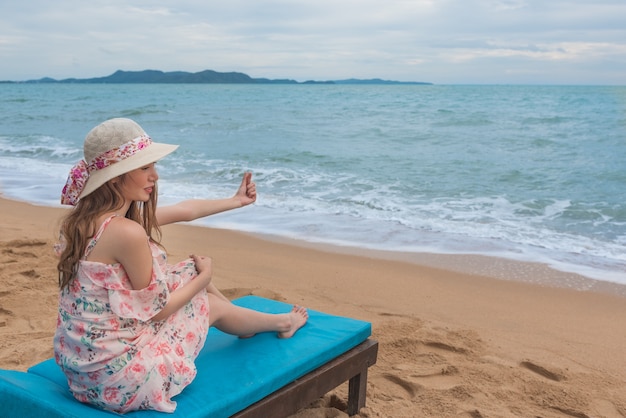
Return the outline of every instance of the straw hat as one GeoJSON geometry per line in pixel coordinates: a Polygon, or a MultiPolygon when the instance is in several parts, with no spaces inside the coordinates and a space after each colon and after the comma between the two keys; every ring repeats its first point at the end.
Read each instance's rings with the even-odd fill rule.
{"type": "Polygon", "coordinates": [[[93,128],[87,135],[84,142],[84,159],[75,165],[70,171],[67,182],[62,192],[61,203],[65,204],[76,205],[79,199],[88,195],[108,181],[121,175],[159,160],[177,149],[179,145],[173,145],[153,142],[141,127],[131,119],[121,118],[114,118],[106,121],[93,128]]]}

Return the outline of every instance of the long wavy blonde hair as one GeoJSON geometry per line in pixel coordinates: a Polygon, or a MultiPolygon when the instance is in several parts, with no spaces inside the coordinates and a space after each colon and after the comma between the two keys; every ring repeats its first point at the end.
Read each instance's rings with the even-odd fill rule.
{"type": "MultiPolygon", "coordinates": [[[[119,176],[119,182],[109,181],[88,195],[80,199],[74,209],[62,220],[60,230],[61,252],[57,266],[59,287],[63,289],[69,285],[75,277],[78,267],[78,263],[83,256],[89,241],[96,233],[100,225],[95,223],[102,214],[119,210],[124,206],[124,200],[121,193],[121,187],[125,182],[126,174],[119,176]]],[[[157,194],[157,185],[155,184],[153,192],[147,202],[132,202],[128,210],[125,214],[126,218],[136,221],[144,228],[150,240],[160,245],[161,231],[156,219],[157,194]]]]}

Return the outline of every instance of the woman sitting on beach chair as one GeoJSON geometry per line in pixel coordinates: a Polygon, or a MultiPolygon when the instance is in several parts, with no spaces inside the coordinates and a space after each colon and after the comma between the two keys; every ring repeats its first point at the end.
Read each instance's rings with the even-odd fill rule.
{"type": "Polygon", "coordinates": [[[74,397],[80,401],[118,412],[146,409],[173,412],[177,404],[170,399],[179,393],[194,379],[196,372],[194,361],[203,345],[210,326],[238,336],[249,336],[262,332],[276,332],[280,338],[289,338],[308,321],[307,309],[297,306],[284,314],[268,314],[236,306],[218,291],[212,282],[212,259],[196,255],[174,265],[167,264],[165,251],[160,246],[160,226],[181,221],[189,221],[253,203],[256,199],[256,188],[249,173],[245,174],[238,190],[232,198],[217,200],[190,200],[157,209],[157,174],[155,162],[174,151],[178,146],[153,142],[138,124],[129,119],[118,118],[106,121],[92,129],[86,137],[84,145],[85,159],[72,168],[62,195],[61,203],[75,206],[62,221],[58,265],[60,293],[58,322],[54,342],[55,359],[65,374],[74,397]]]}

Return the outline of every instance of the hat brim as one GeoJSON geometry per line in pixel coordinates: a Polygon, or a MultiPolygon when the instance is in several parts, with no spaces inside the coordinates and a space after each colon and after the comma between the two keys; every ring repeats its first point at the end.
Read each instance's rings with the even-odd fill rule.
{"type": "Polygon", "coordinates": [[[165,144],[153,142],[152,144],[133,155],[109,166],[90,173],[89,177],[79,198],[83,198],[88,195],[107,182],[121,175],[155,162],[168,155],[177,149],[178,145],[165,144]]]}

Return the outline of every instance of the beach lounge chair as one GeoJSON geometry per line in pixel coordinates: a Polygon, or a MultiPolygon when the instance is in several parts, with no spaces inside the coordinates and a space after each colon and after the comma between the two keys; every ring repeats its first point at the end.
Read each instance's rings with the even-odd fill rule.
{"type": "MultiPolygon", "coordinates": [[[[178,407],[173,415],[152,411],[140,411],[128,413],[123,416],[146,418],[171,416],[188,418],[201,417],[251,417],[276,418],[289,416],[348,380],[348,414],[354,416],[365,404],[368,367],[376,363],[378,343],[370,338],[371,323],[310,310],[309,322],[291,339],[277,339],[274,333],[263,333],[249,339],[240,339],[211,328],[204,348],[196,361],[198,372],[195,380],[179,395],[174,398],[178,407]]],[[[27,372],[0,369],[0,416],[26,418],[33,417],[111,417],[119,414],[102,411],[76,401],[69,391],[64,374],[51,358],[32,367],[27,372]]],[[[267,312],[288,312],[292,305],[256,296],[246,296],[233,301],[239,305],[267,312]]]]}

